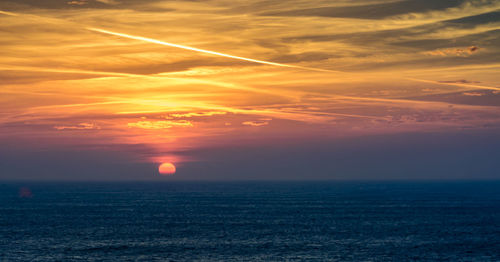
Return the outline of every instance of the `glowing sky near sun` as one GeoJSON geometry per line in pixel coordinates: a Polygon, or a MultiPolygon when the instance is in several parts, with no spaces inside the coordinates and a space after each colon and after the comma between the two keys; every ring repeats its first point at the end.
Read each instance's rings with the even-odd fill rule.
{"type": "Polygon", "coordinates": [[[90,0],[58,1],[7,0],[0,3],[0,141],[18,148],[40,151],[63,147],[77,151],[84,149],[114,152],[133,145],[142,148],[132,153],[137,163],[174,163],[182,174],[182,166],[202,160],[189,153],[214,148],[235,148],[247,145],[265,145],[292,141],[333,140],[381,134],[448,132],[467,129],[497,130],[500,125],[500,1],[418,1],[414,0],[344,1],[232,1],[220,0],[198,1],[119,1],[90,0]]]}

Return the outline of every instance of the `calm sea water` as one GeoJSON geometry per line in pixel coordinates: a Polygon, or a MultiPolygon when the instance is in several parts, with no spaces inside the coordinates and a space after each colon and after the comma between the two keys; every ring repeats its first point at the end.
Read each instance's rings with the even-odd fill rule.
{"type": "Polygon", "coordinates": [[[0,261],[413,261],[500,261],[500,182],[230,182],[94,183],[7,183],[0,183],[0,261]]]}

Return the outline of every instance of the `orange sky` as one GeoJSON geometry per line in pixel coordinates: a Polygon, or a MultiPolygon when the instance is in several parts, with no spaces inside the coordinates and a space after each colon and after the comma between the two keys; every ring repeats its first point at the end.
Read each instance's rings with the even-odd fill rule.
{"type": "Polygon", "coordinates": [[[261,2],[215,0],[198,2],[184,1],[135,1],[104,0],[49,1],[42,3],[27,0],[0,3],[0,139],[24,141],[25,147],[50,147],[54,145],[75,148],[95,148],[112,151],[115,145],[140,145],[149,149],[135,154],[138,162],[173,162],[180,166],[201,160],[189,157],[189,150],[215,147],[326,139],[407,132],[450,132],[469,128],[486,129],[500,125],[500,87],[498,33],[500,22],[495,16],[500,8],[500,1],[466,1],[457,5],[441,6],[423,1],[412,10],[403,10],[384,14],[385,5],[392,5],[398,1],[327,1],[261,2]],[[226,56],[162,45],[159,41],[230,55],[226,56]],[[93,31],[87,28],[97,28],[131,36],[135,39],[93,31]],[[364,7],[380,11],[374,15],[364,12],[364,7]],[[240,57],[258,61],[241,61],[240,57]]]}

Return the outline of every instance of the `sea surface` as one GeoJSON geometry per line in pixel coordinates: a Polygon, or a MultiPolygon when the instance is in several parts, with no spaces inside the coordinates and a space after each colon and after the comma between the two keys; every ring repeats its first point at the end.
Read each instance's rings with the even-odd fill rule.
{"type": "Polygon", "coordinates": [[[482,182],[144,182],[102,183],[78,182],[0,182],[0,261],[500,261],[500,182],[482,182]]]}

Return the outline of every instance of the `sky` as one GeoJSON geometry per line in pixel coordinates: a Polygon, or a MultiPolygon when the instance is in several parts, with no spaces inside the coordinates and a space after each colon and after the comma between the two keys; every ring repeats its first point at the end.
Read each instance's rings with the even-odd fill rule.
{"type": "Polygon", "coordinates": [[[500,0],[339,0],[335,1],[315,0],[240,0],[174,1],[152,0],[2,0],[0,7],[0,180],[226,180],[491,179],[500,179],[500,0]],[[163,162],[175,165],[175,174],[160,175],[158,168],[163,162]]]}

